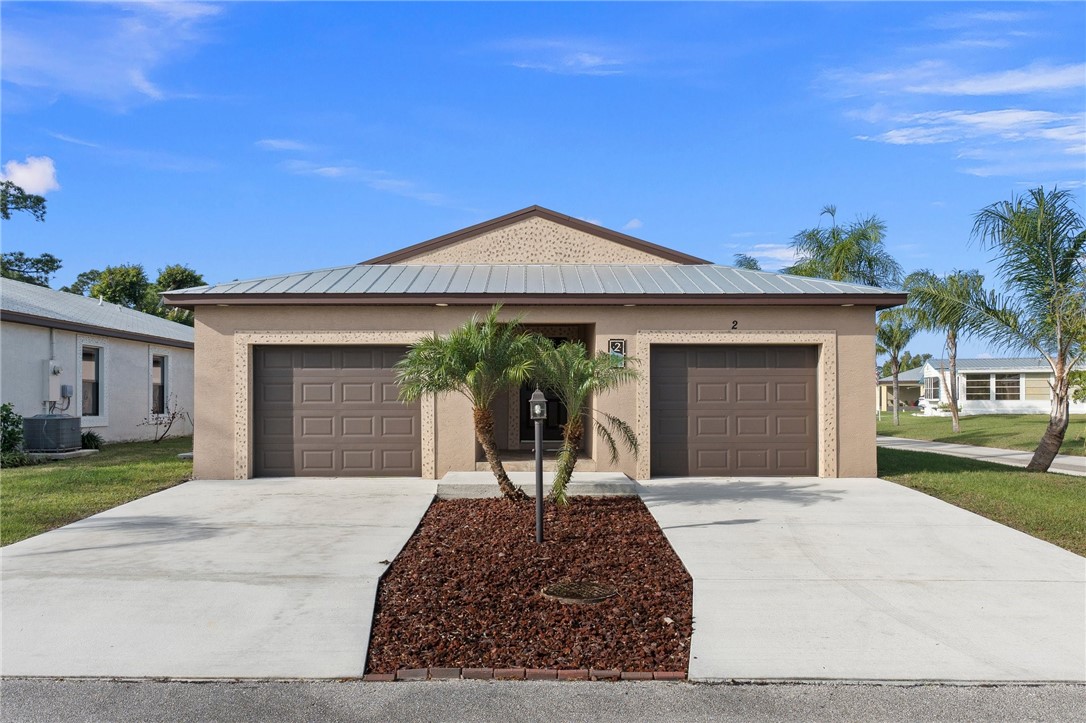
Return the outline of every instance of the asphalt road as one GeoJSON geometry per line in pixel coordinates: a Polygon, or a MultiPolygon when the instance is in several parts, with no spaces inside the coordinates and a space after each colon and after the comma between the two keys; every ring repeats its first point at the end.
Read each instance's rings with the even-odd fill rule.
{"type": "Polygon", "coordinates": [[[126,721],[158,722],[209,721],[466,721],[615,721],[628,722],[745,721],[1083,721],[1086,716],[1086,685],[968,685],[764,684],[743,685],[637,682],[612,683],[455,681],[408,683],[309,682],[133,682],[33,679],[6,679],[0,682],[0,720],[7,722],[126,721]]]}

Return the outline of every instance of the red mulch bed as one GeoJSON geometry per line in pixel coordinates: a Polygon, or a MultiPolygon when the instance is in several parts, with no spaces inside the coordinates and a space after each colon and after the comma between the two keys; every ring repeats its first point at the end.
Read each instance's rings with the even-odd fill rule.
{"type": "Polygon", "coordinates": [[[640,498],[574,498],[568,507],[545,506],[545,544],[535,544],[535,502],[512,502],[500,499],[436,500],[428,510],[415,533],[388,570],[379,587],[366,672],[387,674],[401,668],[452,667],[615,669],[630,671],[686,671],[692,627],[692,580],[640,498]],[[606,583],[618,589],[617,595],[597,604],[563,604],[540,594],[546,585],[570,580],[606,583]]]}

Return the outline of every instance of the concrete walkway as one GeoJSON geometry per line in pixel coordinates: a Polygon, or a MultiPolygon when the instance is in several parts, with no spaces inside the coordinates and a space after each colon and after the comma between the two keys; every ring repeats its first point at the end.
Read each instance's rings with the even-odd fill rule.
{"type": "Polygon", "coordinates": [[[309,479],[189,482],[36,537],[3,548],[2,653],[0,672],[5,676],[94,676],[204,678],[329,678],[359,676],[363,673],[378,578],[410,537],[435,494],[435,481],[412,479],[309,479]]]}
{"type": "MultiPolygon", "coordinates": [[[[1027,452],[994,448],[884,436],[877,436],[877,446],[895,449],[935,453],[978,460],[1025,468],[1033,456],[1033,452],[1027,452]]],[[[1067,455],[1058,455],[1048,471],[1071,475],[1086,476],[1086,457],[1067,455]]]]}
{"type": "Polygon", "coordinates": [[[694,579],[694,632],[689,673],[694,680],[798,679],[996,681],[1086,681],[1086,559],[913,490],[878,479],[761,478],[755,479],[689,478],[642,482],[642,497],[694,579]]]}

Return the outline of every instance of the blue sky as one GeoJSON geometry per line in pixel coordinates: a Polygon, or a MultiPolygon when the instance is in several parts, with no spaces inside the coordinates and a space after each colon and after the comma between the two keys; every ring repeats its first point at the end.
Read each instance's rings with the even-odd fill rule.
{"type": "MultiPolygon", "coordinates": [[[[888,247],[906,269],[991,268],[987,254],[969,241],[973,212],[1040,184],[1086,191],[1086,3],[787,3],[605,4],[187,3],[182,4],[18,3],[2,4],[2,159],[6,176],[48,197],[47,222],[18,218],[3,224],[3,249],[54,253],[65,262],[53,285],[67,284],[83,269],[140,262],[152,277],[166,263],[186,263],[214,282],[353,263],[536,203],[724,264],[744,251],[772,270],[789,263],[791,236],[818,223],[822,206],[835,203],[840,222],[875,213],[886,222],[888,247]]],[[[911,349],[940,354],[941,341],[923,336],[911,349]]],[[[963,356],[987,353],[983,342],[966,342],[963,356]]]]}

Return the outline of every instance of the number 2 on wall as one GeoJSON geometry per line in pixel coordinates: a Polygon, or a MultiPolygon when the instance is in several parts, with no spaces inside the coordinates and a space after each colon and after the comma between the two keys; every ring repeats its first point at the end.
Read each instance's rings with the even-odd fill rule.
{"type": "Polygon", "coordinates": [[[738,322],[737,320],[733,320],[731,324],[731,329],[734,330],[738,328],[738,322]]]}

